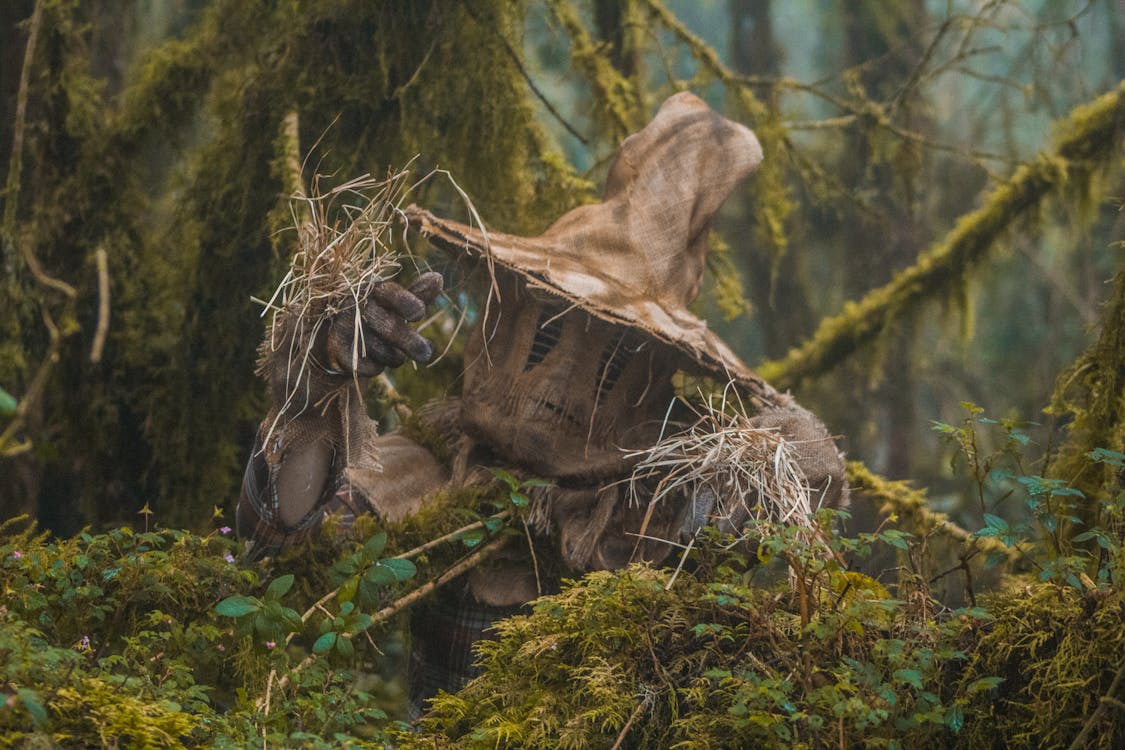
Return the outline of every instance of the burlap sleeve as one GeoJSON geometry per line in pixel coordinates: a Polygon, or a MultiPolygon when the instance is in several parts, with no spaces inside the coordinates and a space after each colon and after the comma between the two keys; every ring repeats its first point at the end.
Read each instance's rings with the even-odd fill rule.
{"type": "Polygon", "coordinates": [[[253,546],[274,550],[314,529],[349,474],[379,471],[376,424],[367,416],[360,382],[410,358],[424,362],[432,354],[431,346],[408,325],[422,317],[426,304],[441,290],[441,276],[432,272],[419,277],[409,290],[387,281],[372,286],[359,298],[334,310],[328,303],[280,311],[260,349],[258,372],[269,383],[270,409],[259,429],[254,449],[247,467],[238,513],[240,534],[253,546]]]}

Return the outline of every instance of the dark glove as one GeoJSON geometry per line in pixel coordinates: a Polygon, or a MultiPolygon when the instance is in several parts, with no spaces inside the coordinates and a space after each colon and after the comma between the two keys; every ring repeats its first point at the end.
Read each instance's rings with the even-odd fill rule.
{"type": "Polygon", "coordinates": [[[362,297],[359,305],[342,309],[323,323],[297,316],[283,319],[263,347],[261,370],[270,383],[275,408],[295,413],[282,405],[296,403],[300,411],[357,378],[377,376],[384,368],[401,366],[408,358],[421,362],[429,361],[433,354],[432,345],[409,325],[424,317],[426,307],[442,290],[443,281],[440,273],[428,272],[420,275],[408,289],[390,281],[377,283],[362,297]]]}
{"type": "Polygon", "coordinates": [[[422,320],[427,306],[442,291],[443,279],[439,273],[427,272],[418,277],[407,289],[394,282],[380,282],[370,290],[365,303],[361,304],[361,326],[356,326],[356,307],[335,316],[329,327],[325,344],[325,365],[335,372],[356,374],[361,377],[374,377],[386,367],[399,367],[409,358],[422,363],[429,361],[433,354],[431,344],[408,325],[422,320]]]}

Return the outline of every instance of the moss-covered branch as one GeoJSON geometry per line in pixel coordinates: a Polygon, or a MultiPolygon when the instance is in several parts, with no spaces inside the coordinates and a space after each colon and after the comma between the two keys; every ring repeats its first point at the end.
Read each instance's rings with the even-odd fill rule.
{"type": "Polygon", "coordinates": [[[764,363],[758,371],[781,390],[794,387],[807,378],[824,373],[870,342],[902,316],[927,300],[949,296],[966,279],[969,270],[995,249],[1006,230],[1052,197],[1071,187],[1089,187],[1092,175],[1101,170],[1119,167],[1122,119],[1125,114],[1125,83],[1074,112],[1059,127],[1058,145],[1055,151],[1019,168],[1008,181],[994,189],[979,209],[962,218],[947,236],[919,257],[916,263],[859,301],[847,304],[841,313],[824,321],[812,338],[790,352],[783,360],[764,363]]]}
{"type": "Polygon", "coordinates": [[[644,113],[636,86],[613,66],[612,62],[599,48],[581,21],[576,8],[569,2],[550,2],[549,6],[552,14],[565,29],[571,41],[571,58],[576,66],[588,77],[595,94],[602,103],[603,115],[607,118],[612,141],[619,142],[630,133],[639,129],[644,123],[644,113]]]}
{"type": "MultiPolygon", "coordinates": [[[[889,480],[874,473],[863,462],[854,461],[847,463],[847,477],[852,490],[869,496],[881,515],[898,515],[908,520],[906,526],[920,533],[935,529],[957,541],[964,542],[974,539],[969,531],[955,523],[945,514],[929,509],[926,490],[912,487],[908,482],[889,480]]],[[[1017,555],[1016,550],[1005,545],[994,537],[979,537],[974,540],[980,550],[987,553],[999,553],[1009,557],[1017,555]]]]}

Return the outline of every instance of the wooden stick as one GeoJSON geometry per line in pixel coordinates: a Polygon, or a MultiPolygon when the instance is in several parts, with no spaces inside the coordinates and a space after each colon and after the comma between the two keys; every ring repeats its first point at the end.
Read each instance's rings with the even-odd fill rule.
{"type": "Polygon", "coordinates": [[[108,260],[106,251],[103,246],[96,249],[96,265],[98,277],[99,306],[98,311],[98,320],[90,356],[91,363],[98,364],[101,360],[109,325],[110,307],[110,291],[108,271],[108,260]]]}

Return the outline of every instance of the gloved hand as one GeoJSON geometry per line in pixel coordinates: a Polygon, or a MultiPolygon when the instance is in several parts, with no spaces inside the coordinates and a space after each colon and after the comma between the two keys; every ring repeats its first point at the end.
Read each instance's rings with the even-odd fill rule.
{"type": "Polygon", "coordinates": [[[427,362],[432,356],[432,348],[429,342],[407,324],[421,321],[426,307],[442,291],[443,279],[439,273],[428,272],[421,275],[407,289],[391,281],[377,283],[369,292],[366,302],[360,311],[362,331],[356,324],[356,307],[335,316],[328,328],[325,344],[325,364],[335,372],[353,373],[361,377],[374,377],[386,367],[399,367],[409,358],[419,362],[427,362]]]}
{"type": "Polygon", "coordinates": [[[387,367],[400,367],[408,358],[420,362],[428,362],[433,356],[432,345],[409,325],[424,317],[426,306],[442,291],[443,281],[440,273],[428,272],[420,275],[407,289],[392,281],[375,283],[361,299],[360,305],[344,308],[319,324],[295,315],[285,320],[263,346],[262,372],[269,379],[275,408],[287,412],[291,416],[320,401],[323,397],[358,378],[375,377],[387,367]]]}

